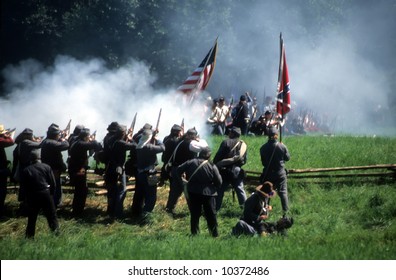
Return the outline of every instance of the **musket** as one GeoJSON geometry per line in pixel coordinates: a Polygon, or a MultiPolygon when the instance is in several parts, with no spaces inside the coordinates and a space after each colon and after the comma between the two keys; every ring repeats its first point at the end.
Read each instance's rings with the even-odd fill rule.
{"type": "Polygon", "coordinates": [[[71,122],[72,120],[70,119],[66,127],[62,132],[61,138],[63,138],[70,134],[71,122]]]}
{"type": "Polygon", "coordinates": [[[154,132],[153,133],[151,141],[153,143],[155,140],[155,136],[158,134],[159,130],[159,126],[162,110],[162,108],[160,108],[160,109],[157,121],[156,127],[154,132]]]}
{"type": "Polygon", "coordinates": [[[6,129],[6,132],[11,134],[12,133],[17,129],[15,128],[11,129],[6,129]]]}
{"type": "Polygon", "coordinates": [[[254,120],[255,116],[257,112],[257,104],[253,109],[252,115],[249,122],[249,128],[250,128],[254,120]]]}
{"type": "Polygon", "coordinates": [[[138,112],[136,112],[133,119],[129,129],[128,132],[128,134],[132,136],[133,134],[134,128],[136,123],[137,113],[138,112]]]}
{"type": "MultiPolygon", "coordinates": [[[[91,141],[95,140],[97,131],[96,129],[89,137],[89,141],[91,141]]],[[[89,149],[89,156],[91,156],[95,154],[95,149],[91,149],[90,151],[89,149]]],[[[96,163],[97,165],[97,161],[96,159],[96,163]]]]}
{"type": "Polygon", "coordinates": [[[234,99],[232,95],[231,99],[228,109],[227,115],[226,118],[231,115],[231,109],[233,105],[234,99]]]}
{"type": "Polygon", "coordinates": [[[184,122],[184,118],[183,117],[181,124],[181,126],[184,133],[184,126],[185,126],[184,122]]]}

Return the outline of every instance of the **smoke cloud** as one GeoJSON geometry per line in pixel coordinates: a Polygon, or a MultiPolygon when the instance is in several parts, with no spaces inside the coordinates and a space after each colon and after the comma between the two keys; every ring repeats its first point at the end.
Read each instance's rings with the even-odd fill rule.
{"type": "MultiPolygon", "coordinates": [[[[205,115],[202,110],[206,95],[217,97],[221,94],[229,98],[232,94],[236,100],[244,91],[251,91],[262,103],[265,95],[275,97],[279,58],[279,32],[283,33],[290,79],[293,105],[295,112],[306,108],[326,117],[332,122],[335,133],[396,135],[396,125],[392,121],[390,104],[392,72],[394,65],[388,59],[396,57],[391,44],[380,44],[383,49],[376,49],[376,42],[395,37],[394,4],[390,1],[376,1],[372,5],[360,0],[357,7],[339,11],[324,8],[343,24],[322,23],[319,15],[312,16],[293,1],[250,1],[232,9],[239,12],[231,16],[233,31],[214,25],[205,38],[195,37],[196,41],[186,40],[186,46],[179,46],[179,51],[190,52],[192,45],[202,47],[202,51],[192,53],[196,62],[186,76],[200,63],[212,44],[203,44],[219,36],[219,41],[216,67],[207,91],[192,108],[184,105],[183,97],[175,92],[178,83],[159,90],[153,88],[156,78],[147,64],[131,59],[129,63],[116,70],[108,69],[103,61],[96,59],[81,61],[65,56],[58,56],[52,67],[46,68],[37,61],[31,60],[22,61],[17,65],[11,65],[2,70],[7,98],[0,99],[1,121],[7,127],[17,127],[19,132],[26,127],[32,128],[36,135],[44,135],[51,122],[63,126],[72,118],[72,129],[78,123],[97,131],[98,139],[102,139],[110,122],[115,121],[129,126],[135,113],[138,112],[136,130],[148,122],[155,126],[159,109],[163,108],[160,126],[160,138],[168,134],[171,126],[185,118],[186,128],[196,127],[201,135],[206,135],[205,115]]],[[[181,41],[179,29],[186,25],[186,18],[181,15],[171,15],[169,25],[174,29],[168,40],[181,41]]],[[[189,22],[195,22],[193,15],[189,15],[189,22]]],[[[164,57],[164,63],[170,63],[164,57]]]]}
{"type": "MultiPolygon", "coordinates": [[[[261,103],[265,95],[275,97],[277,82],[279,55],[279,35],[282,31],[285,44],[292,96],[292,109],[298,114],[303,108],[315,112],[318,117],[326,117],[332,130],[337,133],[368,135],[379,134],[396,136],[396,118],[392,116],[396,103],[395,99],[391,100],[392,93],[391,84],[394,80],[395,68],[395,44],[390,44],[396,35],[395,5],[393,1],[355,1],[355,5],[348,1],[319,1],[323,7],[320,11],[305,10],[306,4],[289,1],[249,1],[233,8],[238,13],[232,16],[233,33],[226,32],[221,28],[214,27],[210,35],[213,39],[219,34],[219,44],[216,68],[208,89],[214,96],[221,95],[239,97],[244,91],[251,91],[261,103]]],[[[183,18],[172,18],[172,26],[181,26],[183,18]]],[[[205,38],[201,38],[196,44],[201,46],[205,38]]],[[[175,39],[179,36],[175,27],[175,39]]]]}
{"type": "Polygon", "coordinates": [[[159,91],[153,89],[152,85],[155,80],[155,76],[151,74],[147,65],[133,60],[128,64],[116,70],[111,70],[106,67],[103,61],[96,59],[81,61],[65,56],[59,56],[51,68],[44,68],[38,61],[32,60],[22,61],[19,65],[10,66],[3,70],[3,74],[7,81],[5,85],[9,98],[0,100],[2,111],[2,121],[5,126],[17,126],[17,134],[27,127],[32,128],[36,136],[45,136],[48,126],[52,123],[58,124],[61,128],[66,126],[69,120],[72,119],[71,130],[76,124],[81,124],[91,129],[91,133],[97,129],[97,139],[101,140],[106,133],[106,129],[109,123],[116,121],[129,127],[136,112],[138,113],[135,128],[135,132],[147,122],[156,127],[159,111],[162,107],[162,112],[159,127],[159,136],[163,137],[168,134],[172,125],[176,123],[180,124],[184,117],[186,129],[194,126],[201,135],[205,135],[205,126],[204,119],[198,117],[202,112],[203,107],[200,102],[193,103],[193,107],[180,106],[184,102],[188,102],[182,95],[176,93],[173,89],[159,91]]]}

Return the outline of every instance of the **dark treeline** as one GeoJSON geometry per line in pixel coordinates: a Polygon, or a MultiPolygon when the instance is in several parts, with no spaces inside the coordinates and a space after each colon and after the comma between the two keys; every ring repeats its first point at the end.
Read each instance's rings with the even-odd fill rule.
{"type": "Polygon", "coordinates": [[[1,68],[10,63],[14,64],[24,59],[33,58],[50,65],[58,54],[69,55],[79,59],[98,57],[104,59],[110,67],[116,67],[126,63],[129,58],[145,61],[151,65],[153,72],[159,73],[160,83],[169,83],[169,81],[180,80],[185,73],[192,70],[192,55],[196,50],[193,43],[199,38],[205,38],[207,49],[216,37],[208,35],[210,28],[221,25],[226,30],[231,30],[231,16],[232,5],[219,5],[217,1],[207,1],[141,0],[28,0],[13,1],[5,0],[2,4],[2,27],[1,32],[2,55],[1,68]],[[177,27],[179,34],[175,37],[171,19],[176,16],[185,17],[185,25],[177,27]],[[181,49],[178,45],[186,45],[188,41],[192,42],[190,50],[181,49]],[[192,14],[202,14],[200,18],[192,14]]]}
{"type": "Polygon", "coordinates": [[[396,50],[396,36],[376,32],[371,21],[384,20],[391,31],[396,24],[396,1],[392,0],[368,1],[350,0],[332,0],[298,1],[286,0],[281,3],[272,3],[279,1],[195,0],[183,1],[167,0],[4,0],[1,3],[1,55],[0,68],[31,58],[35,59],[46,65],[51,65],[57,55],[68,55],[82,60],[94,57],[103,59],[110,68],[124,65],[131,58],[149,63],[151,71],[158,76],[156,86],[168,86],[181,83],[199,62],[218,36],[223,40],[218,57],[221,62],[223,71],[214,74],[218,76],[211,86],[217,91],[222,87],[233,87],[229,83],[235,76],[248,85],[253,72],[259,78],[263,69],[251,62],[253,58],[246,58],[264,50],[267,59],[257,65],[268,63],[270,57],[274,68],[277,54],[276,41],[280,31],[287,30],[289,42],[295,38],[303,38],[307,45],[314,47],[317,39],[326,35],[326,30],[343,30],[353,14],[355,23],[348,23],[349,35],[359,40],[360,54],[369,57],[388,72],[390,77],[395,76],[395,54],[388,50],[396,50]],[[224,70],[239,64],[238,73],[224,70]]]}

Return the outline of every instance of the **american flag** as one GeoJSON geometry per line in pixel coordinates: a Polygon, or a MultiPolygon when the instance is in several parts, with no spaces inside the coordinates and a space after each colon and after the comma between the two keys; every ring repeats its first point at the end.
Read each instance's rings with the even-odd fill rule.
{"type": "Polygon", "coordinates": [[[282,118],[290,111],[291,107],[290,87],[288,71],[286,60],[285,50],[283,41],[282,34],[280,34],[280,58],[278,78],[277,93],[277,112],[282,118]]]}
{"type": "Polygon", "coordinates": [[[186,94],[194,93],[198,91],[202,91],[205,90],[213,73],[215,67],[217,47],[217,38],[214,46],[210,49],[208,53],[200,64],[188,78],[184,81],[182,85],[177,88],[177,90],[182,92],[186,94]]]}

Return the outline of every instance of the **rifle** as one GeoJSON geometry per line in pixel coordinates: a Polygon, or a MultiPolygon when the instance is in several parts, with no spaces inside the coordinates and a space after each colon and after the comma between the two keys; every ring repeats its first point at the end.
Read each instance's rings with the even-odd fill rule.
{"type": "Polygon", "coordinates": [[[159,130],[159,126],[162,110],[162,109],[161,107],[159,113],[156,126],[155,131],[154,131],[151,139],[151,143],[154,143],[156,135],[158,134],[159,130]]]}
{"type": "Polygon", "coordinates": [[[133,133],[135,125],[136,124],[137,112],[136,112],[133,119],[129,129],[128,131],[128,135],[133,136],[133,133]]]}
{"type": "Polygon", "coordinates": [[[254,120],[255,116],[257,112],[257,104],[253,109],[252,116],[251,115],[248,128],[249,130],[254,120]]]}
{"type": "Polygon", "coordinates": [[[72,120],[70,119],[65,129],[63,130],[62,130],[61,134],[61,138],[65,138],[66,137],[70,134],[71,122],[72,120]]]}
{"type": "Polygon", "coordinates": [[[183,117],[181,124],[182,130],[184,134],[184,130],[185,124],[184,123],[184,119],[183,117]]]}
{"type": "Polygon", "coordinates": [[[231,110],[233,105],[234,99],[232,95],[231,99],[228,109],[228,110],[226,118],[230,116],[231,114],[231,110]]]}
{"type": "Polygon", "coordinates": [[[14,134],[16,130],[16,128],[11,129],[7,128],[9,129],[6,129],[4,134],[8,137],[14,138],[14,134]]]}
{"type": "MultiPolygon", "coordinates": [[[[89,137],[89,141],[93,141],[95,140],[97,131],[95,130],[89,137]]],[[[89,149],[89,156],[91,156],[95,154],[95,149],[91,149],[90,151],[89,149]]],[[[97,164],[97,159],[96,161],[96,166],[97,164]]]]}

